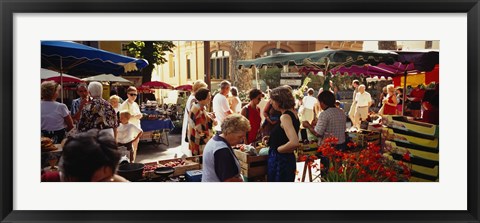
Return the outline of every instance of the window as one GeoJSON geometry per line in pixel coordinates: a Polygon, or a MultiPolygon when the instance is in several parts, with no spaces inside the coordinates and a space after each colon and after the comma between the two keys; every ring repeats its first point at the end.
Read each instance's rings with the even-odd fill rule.
{"type": "Polygon", "coordinates": [[[191,56],[187,56],[186,60],[186,64],[187,78],[189,81],[191,78],[191,61],[189,57],[191,56]]]}
{"type": "Polygon", "coordinates": [[[229,52],[227,51],[217,51],[212,54],[210,62],[211,68],[211,73],[210,71],[211,77],[212,77],[216,79],[228,79],[229,77],[229,52]]]}
{"type": "Polygon", "coordinates": [[[126,56],[130,56],[128,52],[128,43],[121,43],[121,54],[126,56]]]}

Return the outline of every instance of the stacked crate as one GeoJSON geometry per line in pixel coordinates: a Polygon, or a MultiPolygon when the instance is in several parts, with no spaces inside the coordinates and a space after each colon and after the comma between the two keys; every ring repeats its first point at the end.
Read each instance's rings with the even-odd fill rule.
{"type": "Polygon", "coordinates": [[[388,156],[395,160],[402,161],[412,168],[412,176],[410,181],[417,182],[439,182],[439,126],[421,122],[412,121],[403,116],[384,116],[384,123],[386,126],[382,131],[382,139],[385,139],[384,143],[384,147],[388,152],[388,156]],[[410,159],[409,161],[402,159],[406,153],[409,153],[410,159]]]}
{"type": "Polygon", "coordinates": [[[240,163],[242,175],[249,181],[265,181],[267,172],[267,169],[268,155],[264,155],[260,156],[250,155],[245,152],[241,151],[237,149],[234,149],[235,156],[237,157],[240,163]]]}

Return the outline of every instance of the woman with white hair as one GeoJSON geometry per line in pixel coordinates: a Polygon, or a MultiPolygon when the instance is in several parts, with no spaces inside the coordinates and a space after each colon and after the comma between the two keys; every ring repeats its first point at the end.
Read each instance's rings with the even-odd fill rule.
{"type": "Polygon", "coordinates": [[[116,139],[116,129],[118,126],[117,116],[115,111],[111,104],[107,101],[102,98],[103,87],[101,83],[97,82],[91,82],[88,86],[88,90],[90,95],[93,99],[87,104],[83,108],[81,112],[81,117],[78,124],[78,131],[85,132],[91,129],[95,129],[104,130],[110,132],[116,139]]]}
{"type": "Polygon", "coordinates": [[[398,103],[397,100],[395,93],[395,89],[393,84],[391,84],[386,86],[387,90],[387,94],[385,98],[384,97],[382,101],[383,105],[383,115],[395,115],[396,113],[397,108],[396,107],[398,103]]]}

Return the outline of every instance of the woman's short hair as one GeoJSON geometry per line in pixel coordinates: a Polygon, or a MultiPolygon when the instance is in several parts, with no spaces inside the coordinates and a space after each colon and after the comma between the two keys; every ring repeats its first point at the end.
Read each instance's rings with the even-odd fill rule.
{"type": "Polygon", "coordinates": [[[53,81],[45,81],[41,83],[41,98],[49,100],[49,99],[53,99],[53,98],[56,93],[59,86],[60,85],[53,81]]]}
{"type": "Polygon", "coordinates": [[[230,89],[232,95],[236,97],[237,95],[238,97],[238,89],[235,87],[231,87],[231,91],[230,89]]]}
{"type": "Polygon", "coordinates": [[[64,176],[69,178],[73,178],[77,181],[86,182],[91,181],[93,174],[99,169],[103,167],[111,167],[115,174],[120,158],[120,154],[118,151],[117,145],[111,133],[104,131],[100,131],[97,129],[92,129],[86,132],[79,133],[68,138],[63,148],[62,156],[59,165],[64,176]]]}
{"type": "Polygon", "coordinates": [[[112,103],[110,102],[114,101],[120,102],[120,97],[116,95],[112,95],[111,97],[110,95],[109,102],[112,103]]]}
{"type": "Polygon", "coordinates": [[[318,96],[318,100],[319,102],[323,102],[327,107],[334,107],[335,105],[335,98],[334,94],[330,91],[322,91],[318,96]]]}
{"type": "Polygon", "coordinates": [[[136,87],[132,86],[131,86],[127,89],[127,93],[132,92],[137,92],[137,91],[136,87]]]}
{"type": "Polygon", "coordinates": [[[222,133],[227,134],[227,135],[232,133],[241,131],[242,132],[246,132],[250,131],[251,128],[249,120],[243,116],[239,114],[231,114],[226,117],[222,123],[221,127],[222,131],[222,133]]]}
{"type": "Polygon", "coordinates": [[[284,86],[280,86],[272,90],[272,92],[270,94],[270,98],[278,103],[279,107],[282,109],[290,109],[294,108],[295,104],[295,100],[293,96],[292,91],[288,88],[284,86]]]}
{"type": "Polygon", "coordinates": [[[202,88],[206,88],[209,86],[202,80],[198,80],[194,82],[192,86],[192,90],[194,94],[196,91],[197,93],[198,89],[202,88]]]}
{"type": "Polygon", "coordinates": [[[199,101],[201,101],[205,100],[208,96],[208,95],[210,92],[211,91],[207,88],[205,87],[201,87],[203,88],[198,89],[195,94],[195,99],[199,101]]]}
{"type": "Polygon", "coordinates": [[[252,100],[256,98],[260,95],[262,95],[262,97],[264,96],[263,92],[261,90],[254,88],[255,89],[251,89],[248,94],[249,94],[249,99],[252,100]]]}
{"type": "Polygon", "coordinates": [[[103,87],[101,83],[99,82],[93,81],[95,82],[91,82],[88,86],[88,90],[91,96],[94,97],[99,97],[101,96],[103,91],[103,87]]]}

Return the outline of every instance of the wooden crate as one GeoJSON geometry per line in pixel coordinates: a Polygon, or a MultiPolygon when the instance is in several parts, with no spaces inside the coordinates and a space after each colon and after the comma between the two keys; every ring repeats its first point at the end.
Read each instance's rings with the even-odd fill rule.
{"type": "Polygon", "coordinates": [[[249,178],[256,177],[265,176],[267,173],[267,165],[268,155],[260,156],[253,156],[249,155],[246,153],[236,149],[234,149],[234,152],[237,158],[239,159],[242,173],[244,176],[249,178]]]}
{"type": "MultiPolygon", "coordinates": [[[[200,164],[194,161],[194,157],[190,157],[185,160],[185,164],[183,165],[174,167],[175,171],[172,175],[173,176],[185,175],[186,171],[193,170],[197,170],[201,169],[201,168],[200,164]]],[[[157,163],[160,164],[165,164],[171,161],[177,161],[181,159],[169,159],[167,160],[161,160],[157,162],[147,163],[144,165],[156,165],[157,163]]]]}

